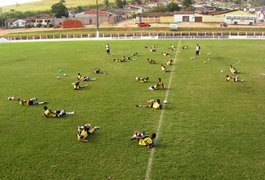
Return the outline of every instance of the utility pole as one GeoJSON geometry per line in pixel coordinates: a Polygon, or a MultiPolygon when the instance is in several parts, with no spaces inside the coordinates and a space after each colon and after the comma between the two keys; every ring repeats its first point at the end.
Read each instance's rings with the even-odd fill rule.
{"type": "Polygon", "coordinates": [[[99,20],[98,13],[99,9],[98,4],[98,0],[96,0],[96,38],[99,38],[99,20]]]}
{"type": "Polygon", "coordinates": [[[1,24],[0,24],[3,29],[4,26],[4,21],[3,16],[2,7],[0,7],[0,12],[1,20],[1,24]]]}

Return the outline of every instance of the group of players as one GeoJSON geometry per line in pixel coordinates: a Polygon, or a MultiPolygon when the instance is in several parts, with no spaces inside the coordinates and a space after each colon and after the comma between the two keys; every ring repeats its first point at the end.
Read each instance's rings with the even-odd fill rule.
{"type": "MultiPolygon", "coordinates": [[[[87,142],[87,137],[92,134],[98,129],[101,127],[97,126],[96,126],[92,128],[90,124],[85,124],[85,125],[77,127],[77,137],[78,141],[87,142]]],[[[76,112],[72,111],[69,112],[63,109],[56,110],[52,110],[45,105],[43,108],[44,110],[44,114],[43,112],[44,117],[49,118],[60,118],[66,115],[71,115],[75,113],[76,112]]],[[[19,105],[23,106],[42,105],[48,103],[45,101],[39,102],[37,98],[35,97],[27,99],[20,98],[16,98],[13,96],[7,97],[9,98],[7,99],[11,101],[17,100],[19,105]]],[[[81,81],[85,81],[96,80],[95,78],[91,78],[87,76],[83,76],[80,72],[79,74],[78,72],[77,77],[78,82],[77,80],[74,84],[73,82],[74,88],[74,90],[78,90],[85,86],[81,86],[80,83],[81,81]]],[[[94,71],[96,73],[100,73],[100,69],[99,68],[95,68],[94,71]]]]}
{"type": "Polygon", "coordinates": [[[239,75],[237,75],[241,72],[234,67],[235,66],[230,65],[229,69],[230,71],[234,76],[235,77],[232,77],[228,75],[226,75],[226,81],[231,82],[236,82],[243,81],[239,79],[239,75]]]}
{"type": "MultiPolygon", "coordinates": [[[[138,141],[138,145],[144,145],[148,147],[149,148],[153,147],[157,145],[157,140],[155,140],[156,136],[156,133],[152,133],[152,134],[148,136],[143,132],[139,131],[135,131],[131,139],[132,140],[136,140],[138,141]]],[[[143,107],[152,108],[158,110],[163,108],[161,101],[158,98],[157,100],[151,99],[152,100],[148,100],[146,104],[142,105],[137,104],[136,107],[143,107]]],[[[173,60],[171,59],[170,58],[170,52],[175,51],[176,51],[176,49],[174,45],[172,43],[169,48],[169,52],[162,52],[161,54],[166,57],[170,59],[165,62],[167,66],[173,65],[173,60]]],[[[164,83],[163,83],[161,78],[158,78],[158,79],[157,83],[149,87],[148,89],[152,91],[161,89],[165,89],[164,83]]],[[[149,79],[149,77],[136,77],[136,80],[141,83],[147,83],[149,79]]],[[[152,45],[149,49],[151,53],[157,52],[157,45],[152,45]]],[[[165,65],[163,64],[161,64],[160,68],[161,72],[169,72],[169,71],[165,65]]],[[[151,64],[156,64],[156,61],[152,59],[148,58],[147,59],[148,63],[151,64]]],[[[147,46],[144,48],[148,48],[147,46]]],[[[166,103],[166,101],[163,102],[166,103]]]]}

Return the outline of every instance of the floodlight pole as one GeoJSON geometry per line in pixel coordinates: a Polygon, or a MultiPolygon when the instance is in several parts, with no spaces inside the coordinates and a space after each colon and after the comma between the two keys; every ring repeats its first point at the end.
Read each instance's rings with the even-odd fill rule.
{"type": "Polygon", "coordinates": [[[98,4],[98,0],[96,0],[96,38],[99,38],[99,20],[98,13],[99,9],[98,4]]]}

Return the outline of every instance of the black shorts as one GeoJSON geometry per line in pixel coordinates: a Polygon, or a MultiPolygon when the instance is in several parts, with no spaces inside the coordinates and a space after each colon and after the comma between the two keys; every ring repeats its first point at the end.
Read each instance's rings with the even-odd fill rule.
{"type": "Polygon", "coordinates": [[[28,105],[33,105],[34,103],[34,101],[33,100],[29,100],[28,105]]]}
{"type": "Polygon", "coordinates": [[[199,55],[199,52],[201,51],[196,51],[196,55],[199,55]]]}

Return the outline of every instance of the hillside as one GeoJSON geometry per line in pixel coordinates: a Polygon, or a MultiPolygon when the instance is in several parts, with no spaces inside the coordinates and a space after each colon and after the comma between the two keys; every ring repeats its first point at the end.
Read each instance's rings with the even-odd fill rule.
{"type": "MultiPolygon", "coordinates": [[[[9,10],[13,9],[16,11],[34,11],[45,10],[49,10],[53,4],[54,4],[60,1],[58,0],[43,0],[40,2],[35,2],[23,4],[18,4],[13,6],[9,6],[3,7],[3,11],[6,12],[11,11],[9,10]]],[[[80,6],[86,6],[95,4],[95,1],[93,0],[66,0],[66,2],[65,4],[67,8],[75,7],[80,6]]],[[[104,0],[99,0],[99,3],[102,3],[103,1],[104,0]]]]}

